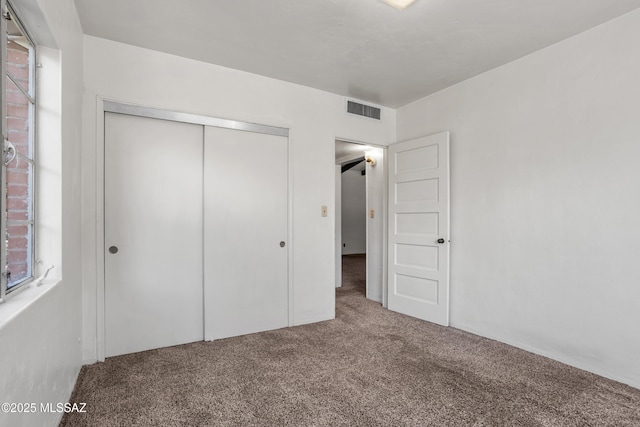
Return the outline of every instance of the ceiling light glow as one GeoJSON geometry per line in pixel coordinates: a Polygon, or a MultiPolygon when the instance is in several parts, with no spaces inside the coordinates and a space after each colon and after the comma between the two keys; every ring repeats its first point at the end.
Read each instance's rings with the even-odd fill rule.
{"type": "Polygon", "coordinates": [[[393,7],[399,10],[403,10],[414,2],[416,0],[383,0],[384,2],[393,7]]]}

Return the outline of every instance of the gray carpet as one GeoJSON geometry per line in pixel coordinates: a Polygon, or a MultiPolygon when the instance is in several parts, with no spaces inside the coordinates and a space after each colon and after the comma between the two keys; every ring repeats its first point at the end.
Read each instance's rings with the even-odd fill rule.
{"type": "Polygon", "coordinates": [[[503,426],[640,426],[640,391],[624,385],[503,344],[454,329],[441,327],[391,312],[364,298],[364,256],[345,257],[344,287],[337,291],[336,320],[212,342],[203,342],[110,358],[106,362],[84,367],[81,371],[71,402],[87,402],[87,414],[67,414],[61,426],[503,426]]]}

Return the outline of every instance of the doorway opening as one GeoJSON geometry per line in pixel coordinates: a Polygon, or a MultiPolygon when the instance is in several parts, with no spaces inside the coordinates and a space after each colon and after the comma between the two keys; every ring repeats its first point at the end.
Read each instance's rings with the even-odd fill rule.
{"type": "Polygon", "coordinates": [[[386,233],[385,207],[386,187],[386,173],[384,165],[385,149],[357,142],[335,139],[336,225],[335,235],[336,277],[336,288],[342,288],[339,292],[354,292],[384,305],[383,290],[386,271],[385,265],[384,248],[386,233]]]}

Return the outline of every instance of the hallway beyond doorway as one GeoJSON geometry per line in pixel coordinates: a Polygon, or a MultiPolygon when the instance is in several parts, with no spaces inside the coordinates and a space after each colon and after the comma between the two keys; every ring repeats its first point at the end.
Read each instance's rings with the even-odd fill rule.
{"type": "Polygon", "coordinates": [[[342,255],[342,288],[337,288],[337,292],[356,292],[366,297],[366,254],[354,254],[350,255],[342,255]]]}

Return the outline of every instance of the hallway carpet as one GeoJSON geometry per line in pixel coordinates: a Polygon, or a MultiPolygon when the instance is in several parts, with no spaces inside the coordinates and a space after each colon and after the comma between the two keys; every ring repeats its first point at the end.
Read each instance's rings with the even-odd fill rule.
{"type": "Polygon", "coordinates": [[[202,342],[110,358],[106,362],[84,367],[80,374],[71,402],[87,402],[87,413],[66,415],[61,426],[433,426],[640,426],[640,390],[635,389],[504,344],[450,328],[445,328],[385,310],[378,304],[363,297],[362,265],[364,256],[345,257],[344,286],[336,292],[336,320],[210,342],[202,342]]]}

